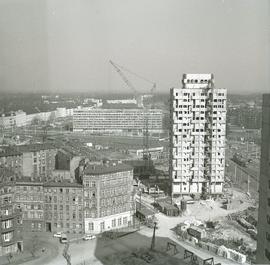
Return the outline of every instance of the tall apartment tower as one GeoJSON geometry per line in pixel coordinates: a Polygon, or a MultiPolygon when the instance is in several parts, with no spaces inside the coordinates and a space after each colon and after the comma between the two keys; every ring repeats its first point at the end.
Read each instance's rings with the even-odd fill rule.
{"type": "Polygon", "coordinates": [[[261,150],[260,175],[260,179],[259,198],[259,205],[258,226],[257,249],[257,255],[256,259],[257,264],[270,264],[270,94],[263,95],[262,118],[262,127],[261,150]]]}
{"type": "Polygon", "coordinates": [[[173,197],[191,194],[221,194],[223,190],[225,163],[225,142],[226,120],[226,89],[216,89],[214,86],[213,74],[184,74],[182,81],[182,88],[171,88],[170,111],[170,168],[169,168],[172,184],[171,191],[173,197]]]}

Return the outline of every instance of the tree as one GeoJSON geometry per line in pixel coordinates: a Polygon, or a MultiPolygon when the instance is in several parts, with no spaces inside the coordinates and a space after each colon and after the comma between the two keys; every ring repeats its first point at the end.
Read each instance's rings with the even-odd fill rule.
{"type": "Polygon", "coordinates": [[[32,125],[39,125],[41,123],[41,119],[37,116],[36,116],[32,119],[31,124],[32,125]]]}

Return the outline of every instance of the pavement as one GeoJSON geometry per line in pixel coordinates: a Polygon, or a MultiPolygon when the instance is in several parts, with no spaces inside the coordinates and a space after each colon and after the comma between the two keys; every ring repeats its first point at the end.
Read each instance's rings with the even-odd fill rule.
{"type": "MultiPolygon", "coordinates": [[[[181,250],[186,249],[192,252],[196,255],[202,259],[207,259],[213,257],[214,257],[214,259],[215,263],[219,263],[228,265],[234,265],[239,264],[239,263],[228,260],[214,254],[198,248],[188,243],[178,239],[174,232],[175,231],[170,230],[185,219],[186,218],[176,217],[169,217],[162,214],[157,214],[156,217],[158,218],[159,222],[159,228],[156,232],[156,236],[159,237],[167,237],[172,240],[179,245],[183,249],[181,250]]],[[[140,233],[149,237],[151,237],[153,232],[152,229],[146,228],[140,230],[140,233]]]]}

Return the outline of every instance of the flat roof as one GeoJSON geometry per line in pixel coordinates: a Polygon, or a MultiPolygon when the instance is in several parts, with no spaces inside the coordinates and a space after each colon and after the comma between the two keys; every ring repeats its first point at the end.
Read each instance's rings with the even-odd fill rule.
{"type": "Polygon", "coordinates": [[[95,165],[90,165],[90,164],[86,166],[84,173],[88,175],[97,175],[113,173],[128,171],[134,170],[132,169],[134,168],[130,166],[125,164],[119,163],[115,163],[113,164],[95,165]]]}

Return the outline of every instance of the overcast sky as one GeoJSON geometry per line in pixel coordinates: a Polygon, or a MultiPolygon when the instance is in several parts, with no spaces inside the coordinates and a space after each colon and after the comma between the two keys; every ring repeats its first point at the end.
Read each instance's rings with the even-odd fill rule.
{"type": "MultiPolygon", "coordinates": [[[[132,92],[123,82],[109,63],[110,58],[117,63],[150,80],[157,83],[157,92],[168,92],[171,86],[180,86],[182,73],[214,73],[216,87],[226,87],[229,93],[239,93],[270,92],[269,61],[270,57],[269,30],[269,1],[265,0],[46,0],[0,0],[0,91],[27,92],[110,92],[132,92]]],[[[139,92],[149,92],[152,85],[131,75],[126,75],[139,92]]]]}

